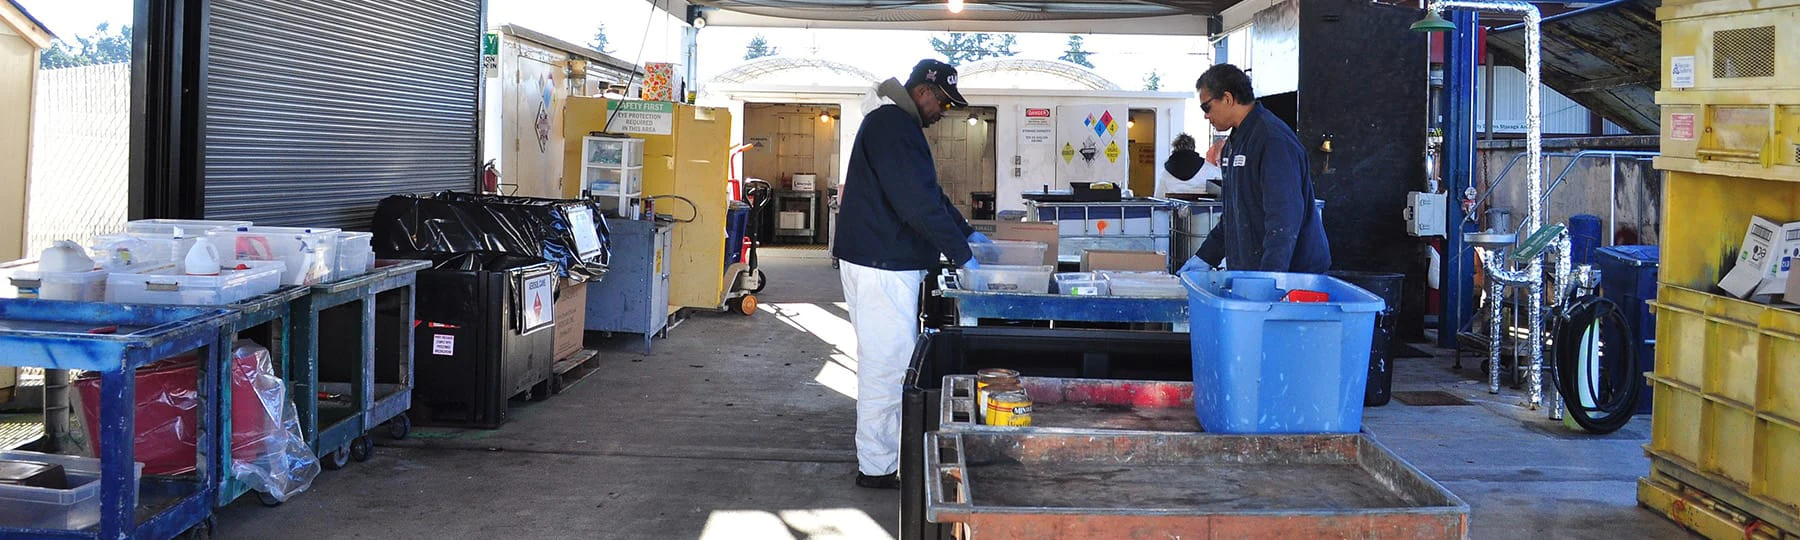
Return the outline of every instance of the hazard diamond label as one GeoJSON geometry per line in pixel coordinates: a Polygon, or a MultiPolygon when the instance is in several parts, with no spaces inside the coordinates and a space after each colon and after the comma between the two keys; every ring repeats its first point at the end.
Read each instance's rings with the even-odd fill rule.
{"type": "Polygon", "coordinates": [[[1109,162],[1116,162],[1122,153],[1116,142],[1111,142],[1106,148],[1104,152],[1105,156],[1108,158],[1109,162]]]}
{"type": "Polygon", "coordinates": [[[1076,152],[1071,143],[1065,143],[1065,144],[1060,153],[1066,164],[1067,163],[1071,163],[1075,156],[1076,152]]]}

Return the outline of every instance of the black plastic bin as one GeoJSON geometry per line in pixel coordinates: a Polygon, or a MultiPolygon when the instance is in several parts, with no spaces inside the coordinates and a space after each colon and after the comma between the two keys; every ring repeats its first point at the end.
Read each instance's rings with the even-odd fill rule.
{"type": "Polygon", "coordinates": [[[901,450],[899,471],[902,487],[900,540],[937,540],[953,538],[950,531],[926,520],[924,485],[920,469],[924,462],[924,434],[939,429],[939,402],[943,376],[969,374],[985,368],[1011,368],[1026,376],[1183,381],[1193,381],[1189,336],[1185,333],[1096,330],[952,326],[920,335],[903,387],[901,450]]]}
{"type": "Polygon", "coordinates": [[[1393,374],[1389,347],[1395,331],[1405,278],[1404,274],[1348,271],[1332,271],[1327,275],[1343,280],[1366,290],[1382,298],[1386,304],[1383,310],[1377,317],[1376,328],[1372,338],[1364,406],[1381,406],[1390,402],[1393,374]]]}
{"type": "MultiPolygon", "coordinates": [[[[1636,369],[1641,372],[1654,372],[1655,322],[1655,314],[1648,304],[1657,298],[1660,249],[1654,245],[1629,245],[1598,248],[1596,258],[1600,269],[1603,295],[1626,313],[1626,319],[1634,340],[1636,369]]],[[[1650,415],[1653,409],[1653,392],[1646,378],[1634,414],[1650,415]]]]}
{"type": "Polygon", "coordinates": [[[438,264],[436,269],[419,272],[414,360],[416,383],[410,415],[416,424],[496,428],[507,420],[508,400],[523,393],[539,399],[548,396],[554,353],[554,297],[536,290],[546,284],[554,291],[555,268],[547,263],[521,263],[516,260],[492,260],[479,264],[480,269],[464,269],[478,262],[466,257],[438,264]],[[528,316],[535,309],[538,315],[528,316]]]}

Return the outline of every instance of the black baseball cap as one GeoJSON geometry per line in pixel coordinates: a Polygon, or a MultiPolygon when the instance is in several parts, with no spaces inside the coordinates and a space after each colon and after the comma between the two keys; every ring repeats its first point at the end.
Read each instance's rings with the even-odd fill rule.
{"type": "Polygon", "coordinates": [[[934,59],[923,59],[913,69],[905,86],[910,87],[920,84],[928,84],[939,89],[951,99],[951,105],[958,107],[968,107],[968,102],[957,89],[958,73],[956,67],[934,59]]]}

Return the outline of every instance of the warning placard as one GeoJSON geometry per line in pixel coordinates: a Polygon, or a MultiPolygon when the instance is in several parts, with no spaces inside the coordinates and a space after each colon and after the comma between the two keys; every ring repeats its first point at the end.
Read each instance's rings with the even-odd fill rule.
{"type": "Polygon", "coordinates": [[[1122,153],[1120,148],[1116,141],[1108,144],[1104,152],[1109,162],[1116,162],[1122,153]]]}
{"type": "Polygon", "coordinates": [[[432,354],[439,356],[450,356],[454,355],[455,347],[455,336],[446,334],[434,334],[432,344],[432,354]]]}
{"type": "Polygon", "coordinates": [[[1670,138],[1676,140],[1694,140],[1695,136],[1694,123],[1695,125],[1695,114],[1689,113],[1677,113],[1670,115],[1670,138]]]}
{"type": "Polygon", "coordinates": [[[518,308],[523,317],[523,329],[527,332],[549,325],[553,322],[554,310],[554,295],[555,275],[544,275],[524,280],[521,304],[518,308]]]}
{"type": "Polygon", "coordinates": [[[1066,142],[1060,153],[1063,160],[1067,163],[1072,163],[1073,160],[1076,154],[1074,147],[1069,143],[1066,142]]]}

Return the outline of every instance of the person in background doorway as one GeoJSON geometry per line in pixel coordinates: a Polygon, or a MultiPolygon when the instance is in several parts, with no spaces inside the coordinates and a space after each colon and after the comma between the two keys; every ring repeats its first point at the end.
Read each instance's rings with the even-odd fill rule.
{"type": "Polygon", "coordinates": [[[1200,171],[1204,163],[1202,157],[1196,152],[1197,144],[1195,138],[1185,133],[1180,133],[1175,138],[1172,145],[1172,151],[1164,164],[1164,169],[1175,178],[1184,182],[1193,179],[1200,171]]]}
{"type": "Polygon", "coordinates": [[[1222,169],[1222,216],[1196,253],[1181,269],[1182,273],[1228,266],[1232,270],[1304,273],[1325,273],[1331,265],[1331,257],[1320,215],[1314,203],[1314,189],[1305,152],[1294,130],[1254,100],[1251,79],[1232,64],[1218,64],[1205,71],[1195,84],[1201,109],[1216,131],[1230,131],[1230,136],[1217,147],[1214,163],[1222,169]]]}
{"type": "Polygon", "coordinates": [[[902,384],[919,329],[918,308],[921,283],[928,271],[938,265],[941,256],[968,269],[978,267],[968,243],[990,243],[986,236],[974,231],[939,187],[934,161],[923,130],[943,118],[947,110],[968,105],[957,89],[957,69],[942,62],[928,59],[917,63],[904,87],[895,78],[883,82],[876,92],[890,102],[867,114],[856,134],[841,195],[837,239],[832,253],[841,261],[840,275],[857,341],[857,427],[855,437],[859,470],[856,486],[897,490],[902,384]]]}

